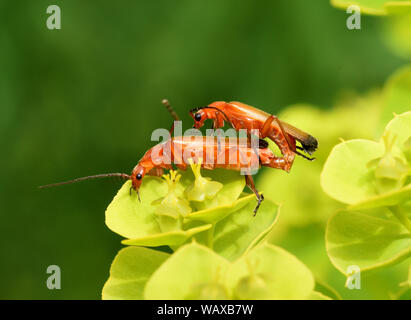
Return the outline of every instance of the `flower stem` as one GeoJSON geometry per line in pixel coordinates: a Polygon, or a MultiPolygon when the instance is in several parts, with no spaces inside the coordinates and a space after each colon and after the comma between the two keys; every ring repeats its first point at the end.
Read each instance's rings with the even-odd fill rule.
{"type": "Polygon", "coordinates": [[[411,222],[402,208],[398,205],[390,207],[391,212],[395,215],[395,216],[408,230],[411,234],[411,222]]]}

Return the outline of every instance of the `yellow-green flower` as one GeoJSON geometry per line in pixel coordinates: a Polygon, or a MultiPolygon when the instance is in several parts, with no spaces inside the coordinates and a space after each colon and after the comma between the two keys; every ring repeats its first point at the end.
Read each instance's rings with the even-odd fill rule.
{"type": "Polygon", "coordinates": [[[154,213],[160,216],[167,216],[175,219],[179,219],[182,215],[184,217],[192,211],[187,200],[182,198],[177,195],[176,190],[176,186],[181,177],[182,176],[176,172],[178,171],[171,170],[169,174],[163,175],[163,179],[167,182],[168,186],[168,192],[166,196],[157,200],[153,202],[153,205],[158,205],[154,213]]]}
{"type": "Polygon", "coordinates": [[[211,181],[211,178],[201,176],[201,168],[202,160],[200,157],[196,165],[190,157],[189,162],[191,167],[195,178],[194,182],[190,185],[189,185],[185,191],[186,198],[190,201],[202,201],[213,198],[222,188],[223,186],[222,184],[216,181],[211,181]]]}
{"type": "Polygon", "coordinates": [[[385,151],[384,155],[380,158],[375,159],[370,162],[369,166],[376,166],[375,170],[376,186],[378,193],[383,193],[395,189],[401,188],[403,185],[408,174],[408,170],[407,165],[404,160],[397,156],[393,154],[393,147],[397,136],[390,135],[388,132],[383,135],[383,140],[385,147],[385,151]]]}

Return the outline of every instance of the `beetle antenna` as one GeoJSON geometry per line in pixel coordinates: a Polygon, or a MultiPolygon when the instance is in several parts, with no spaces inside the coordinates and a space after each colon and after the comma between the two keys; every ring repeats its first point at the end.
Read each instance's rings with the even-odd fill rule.
{"type": "Polygon", "coordinates": [[[175,121],[180,121],[180,119],[178,115],[174,110],[169,103],[170,102],[166,99],[163,99],[162,102],[169,112],[173,118],[174,120],[172,125],[169,131],[171,137],[173,132],[175,124],[175,121]]]}
{"type": "Polygon", "coordinates": [[[169,112],[174,119],[175,121],[179,121],[180,119],[178,115],[171,106],[168,100],[167,99],[163,99],[162,102],[169,112]]]}
{"type": "Polygon", "coordinates": [[[224,117],[226,122],[227,122],[234,128],[233,124],[232,123],[229,119],[227,115],[220,109],[216,107],[210,106],[207,106],[203,107],[198,107],[191,110],[189,111],[191,112],[195,112],[199,110],[208,108],[217,110],[218,111],[222,113],[224,117]]]}
{"type": "Polygon", "coordinates": [[[119,177],[125,180],[127,180],[131,179],[130,175],[123,173],[108,173],[106,174],[100,174],[89,176],[82,177],[67,181],[56,183],[41,186],[37,187],[41,189],[46,188],[53,187],[68,184],[79,182],[86,180],[96,179],[98,178],[115,177],[119,177]]]}

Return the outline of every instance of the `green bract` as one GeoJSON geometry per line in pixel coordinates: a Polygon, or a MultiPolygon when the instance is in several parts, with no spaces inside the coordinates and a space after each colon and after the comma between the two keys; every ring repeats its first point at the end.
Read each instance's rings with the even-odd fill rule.
{"type": "Polygon", "coordinates": [[[233,260],[239,257],[260,242],[269,232],[273,227],[277,219],[277,215],[280,207],[268,199],[265,199],[261,205],[255,217],[249,213],[253,211],[256,204],[254,200],[240,210],[230,215],[223,220],[222,220],[215,226],[213,247],[216,252],[230,260],[233,260]]]}
{"type": "Polygon", "coordinates": [[[331,217],[328,223],[326,237],[327,251],[330,258],[335,267],[343,273],[347,275],[347,270],[350,265],[354,265],[359,266],[362,272],[368,270],[386,266],[399,262],[408,257],[411,252],[411,236],[409,231],[399,222],[385,216],[389,213],[387,209],[379,208],[366,211],[341,211],[331,217]]]}
{"type": "Polygon", "coordinates": [[[106,214],[106,222],[109,228],[126,238],[122,243],[126,245],[137,246],[123,249],[119,252],[112,265],[109,279],[103,289],[103,299],[140,299],[144,297],[150,299],[217,299],[244,298],[263,299],[295,297],[301,299],[321,298],[313,294],[313,281],[310,271],[295,258],[281,249],[264,246],[257,249],[258,245],[273,227],[278,217],[279,206],[268,199],[263,200],[256,217],[253,213],[256,203],[255,195],[243,193],[246,179],[237,172],[224,170],[204,171],[200,174],[200,165],[192,164],[194,175],[190,172],[180,172],[172,171],[162,179],[155,177],[145,177],[140,189],[141,203],[131,187],[130,180],[124,184],[107,209],[106,214]],[[252,259],[256,265],[256,273],[243,271],[241,262],[252,259]],[[171,255],[141,246],[148,247],[168,246],[175,253],[171,255]],[[286,281],[296,281],[302,290],[291,290],[286,281]],[[277,275],[272,275],[271,266],[276,264],[277,275]],[[236,274],[240,279],[232,279],[236,274]],[[229,267],[230,275],[226,274],[229,267]]]}
{"type": "Polygon", "coordinates": [[[377,194],[373,182],[375,178],[372,171],[368,168],[367,164],[378,157],[382,156],[384,149],[383,145],[372,141],[359,139],[340,143],[333,148],[330,155],[323,168],[321,175],[321,186],[326,193],[333,198],[344,203],[352,204],[366,199],[377,194]]]}
{"type": "Polygon", "coordinates": [[[410,166],[402,152],[402,149],[411,134],[411,112],[408,112],[394,118],[387,126],[385,132],[384,137],[390,136],[395,138],[391,142],[387,142],[387,137],[378,143],[370,140],[352,140],[341,143],[334,147],[324,166],[321,176],[321,185],[324,191],[330,196],[337,200],[351,205],[373,199],[378,202],[378,196],[387,197],[383,195],[386,192],[397,190],[401,193],[401,187],[408,189],[406,177],[408,176],[410,166]],[[391,146],[390,143],[395,143],[395,146],[391,146]],[[390,181],[394,180],[395,184],[390,181]]]}
{"type": "MultiPolygon", "coordinates": [[[[348,95],[331,111],[322,111],[311,106],[299,105],[288,108],[279,116],[284,120],[314,135],[320,143],[314,163],[297,156],[291,173],[265,168],[257,185],[264,193],[265,198],[255,218],[252,213],[257,203],[254,194],[244,193],[245,178],[235,171],[222,170],[203,171],[198,163],[186,171],[172,171],[162,178],[146,176],[140,188],[141,202],[127,181],[106,210],[106,222],[109,228],[125,238],[122,243],[130,246],[120,251],[113,262],[108,280],[103,290],[103,299],[331,299],[340,299],[340,294],[324,281],[324,274],[337,271],[332,266],[348,277],[352,266],[360,267],[361,272],[397,264],[411,256],[411,112],[403,112],[411,109],[411,73],[408,67],[399,71],[390,79],[382,92],[371,92],[364,98],[348,95]],[[274,227],[270,241],[292,234],[281,243],[315,270],[315,280],[311,271],[294,256],[277,246],[271,245],[264,240],[274,227]],[[307,258],[305,242],[306,235],[317,239],[308,243],[307,251],[316,253],[307,258]],[[325,221],[330,215],[325,240],[323,236],[325,221]],[[277,203],[281,203],[282,218],[277,226],[280,207],[277,203]],[[380,139],[374,142],[376,131],[380,139]],[[301,235],[302,228],[310,231],[301,235]]],[[[393,290],[391,296],[402,299],[408,295],[406,290],[393,290]]],[[[278,148],[269,140],[270,147],[278,152],[278,148]]]]}
{"type": "Polygon", "coordinates": [[[380,142],[376,142],[368,140],[352,140],[341,143],[334,147],[325,164],[321,176],[321,185],[325,192],[331,197],[349,205],[346,210],[340,211],[333,215],[328,222],[326,236],[327,252],[332,262],[341,273],[348,274],[347,268],[352,265],[360,267],[361,271],[365,271],[382,267],[397,263],[410,256],[411,252],[411,183],[410,179],[411,171],[411,164],[407,156],[409,138],[411,134],[411,112],[407,112],[400,115],[395,115],[385,128],[384,133],[380,142]]]}
{"type": "Polygon", "coordinates": [[[110,277],[103,287],[102,298],[111,300],[118,299],[143,299],[143,291],[146,283],[153,273],[169,256],[169,254],[141,247],[128,247],[123,249],[118,253],[113,262],[110,271],[110,277]]]}
{"type": "Polygon", "coordinates": [[[211,299],[224,295],[224,287],[220,287],[222,278],[223,280],[229,264],[226,260],[205,247],[194,243],[184,246],[179,250],[155,272],[151,278],[147,283],[144,294],[145,299],[178,299],[199,298],[192,295],[197,294],[201,295],[201,290],[207,290],[213,291],[217,294],[211,299]],[[210,287],[214,285],[214,290],[210,287]]]}
{"type": "Polygon", "coordinates": [[[313,296],[314,280],[310,270],[296,258],[282,249],[272,245],[264,244],[258,246],[237,260],[231,263],[206,247],[196,243],[192,243],[181,248],[157,269],[147,283],[144,292],[144,298],[149,299],[231,299],[235,298],[242,299],[302,299],[321,298],[318,296],[313,296]]]}
{"type": "Polygon", "coordinates": [[[406,0],[398,0],[394,1],[390,0],[331,0],[332,5],[340,8],[347,9],[349,6],[354,5],[358,6],[361,10],[362,13],[374,15],[384,15],[394,13],[409,12],[411,5],[410,1],[406,0]]]}
{"type": "Polygon", "coordinates": [[[309,269],[295,257],[281,248],[267,244],[263,244],[250,251],[248,254],[234,262],[227,277],[227,286],[233,288],[233,295],[241,299],[307,299],[314,289],[314,279],[309,269]]]}
{"type": "Polygon", "coordinates": [[[214,198],[216,194],[220,191],[223,186],[222,184],[216,181],[211,181],[211,178],[207,178],[202,177],[201,172],[201,167],[202,159],[199,159],[199,162],[196,164],[194,164],[192,159],[189,159],[193,173],[195,178],[192,184],[189,185],[185,191],[186,198],[190,201],[194,201],[201,202],[214,198]]]}
{"type": "MultiPolygon", "coordinates": [[[[233,171],[217,170],[210,172],[205,171],[205,175],[210,175],[221,181],[211,181],[212,177],[202,177],[197,167],[194,163],[196,174],[193,178],[192,173],[182,172],[182,178],[173,171],[162,179],[155,177],[145,177],[140,189],[141,203],[136,194],[132,189],[130,180],[125,183],[106,210],[106,224],[113,231],[128,239],[123,241],[123,244],[147,246],[159,246],[163,245],[176,246],[180,245],[196,234],[212,228],[221,220],[231,214],[248,215],[252,216],[252,211],[241,210],[247,203],[252,201],[255,205],[255,196],[247,194],[241,197],[240,196],[245,184],[244,179],[238,172],[233,171]],[[190,201],[185,197],[187,190],[191,190],[197,179],[208,184],[207,188],[215,186],[214,197],[201,201],[190,201]],[[201,210],[194,210],[201,206],[201,210]]],[[[272,206],[271,222],[273,222],[277,212],[277,205],[272,206]]],[[[262,224],[259,229],[265,230],[267,224],[262,224]]]]}
{"type": "Polygon", "coordinates": [[[192,211],[187,200],[183,198],[178,195],[176,190],[177,184],[181,177],[181,175],[178,175],[176,171],[171,170],[169,175],[165,175],[163,176],[166,181],[168,185],[168,192],[166,196],[162,198],[155,200],[152,204],[158,205],[154,212],[156,214],[159,216],[164,216],[179,220],[180,217],[185,217],[192,211]]]}

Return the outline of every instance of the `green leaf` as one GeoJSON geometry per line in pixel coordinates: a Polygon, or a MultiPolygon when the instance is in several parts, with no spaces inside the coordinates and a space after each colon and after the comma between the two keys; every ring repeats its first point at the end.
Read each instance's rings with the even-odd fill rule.
{"type": "Polygon", "coordinates": [[[401,223],[378,217],[376,215],[383,216],[387,215],[385,210],[380,208],[366,211],[342,211],[338,212],[331,217],[328,223],[326,233],[326,242],[327,252],[332,263],[339,271],[346,275],[348,266],[355,265],[361,268],[361,272],[378,268],[400,262],[411,254],[411,236],[401,223]]]}
{"type": "Polygon", "coordinates": [[[139,202],[136,194],[133,190],[130,194],[131,181],[127,181],[121,188],[108,207],[106,211],[106,225],[113,231],[126,238],[140,238],[161,232],[154,213],[156,206],[151,205],[153,201],[166,195],[167,191],[167,184],[161,179],[150,177],[145,177],[140,189],[141,202],[139,202]]]}
{"type": "Polygon", "coordinates": [[[229,215],[234,212],[240,209],[255,198],[255,194],[250,194],[239,199],[232,203],[211,208],[194,212],[186,216],[187,220],[197,221],[201,221],[207,223],[216,223],[229,215]]]}
{"type": "Polygon", "coordinates": [[[408,0],[403,0],[397,1],[399,0],[388,1],[384,6],[386,11],[389,15],[405,16],[410,13],[411,13],[411,2],[408,0]]]}
{"type": "MultiPolygon", "coordinates": [[[[245,179],[237,172],[222,170],[209,171],[205,170],[204,176],[218,180],[219,184],[223,183],[223,187],[214,198],[197,204],[206,208],[205,210],[192,212],[186,221],[198,221],[195,223],[185,223],[183,228],[180,218],[174,219],[169,216],[165,207],[160,208],[162,200],[167,193],[167,184],[163,179],[146,176],[140,189],[141,203],[134,191],[130,192],[131,182],[127,181],[122,187],[109,206],[106,211],[106,224],[110,229],[128,239],[122,242],[126,245],[155,246],[166,245],[174,247],[182,244],[194,235],[209,229],[211,225],[199,225],[198,220],[203,223],[209,221],[214,223],[222,219],[230,213],[243,207],[250,201],[252,197],[247,197],[237,200],[245,185],[245,179]],[[152,203],[161,203],[156,206],[152,203]],[[161,212],[161,217],[157,214],[161,212]]],[[[173,196],[181,196],[184,190],[194,179],[192,173],[183,172],[182,177],[173,184],[173,196]]]]}
{"type": "Polygon", "coordinates": [[[169,256],[168,254],[158,251],[146,248],[136,247],[128,247],[119,251],[112,264],[110,270],[110,276],[103,288],[102,293],[102,299],[107,300],[115,300],[119,299],[123,300],[130,299],[142,299],[144,286],[152,274],[169,256]]]}
{"type": "Polygon", "coordinates": [[[245,181],[244,177],[237,171],[226,170],[220,169],[214,170],[202,170],[202,176],[211,178],[213,181],[217,181],[223,184],[222,188],[213,199],[206,200],[203,202],[192,202],[198,210],[204,210],[219,207],[217,206],[231,205],[238,199],[244,189],[245,185],[245,181]]]}
{"type": "Polygon", "coordinates": [[[244,256],[233,263],[227,275],[227,287],[233,288],[233,296],[240,299],[305,299],[309,297],[314,288],[314,279],[310,270],[294,256],[281,248],[268,244],[263,244],[254,248],[244,256]]]}
{"type": "Polygon", "coordinates": [[[224,292],[223,280],[229,266],[229,262],[209,249],[196,243],[191,243],[180,248],[165,262],[156,270],[146,285],[144,293],[145,299],[182,299],[195,298],[192,293],[198,293],[201,297],[201,291],[204,290],[210,292],[210,284],[215,286],[217,292],[220,288],[224,292]]]}
{"type": "Polygon", "coordinates": [[[329,299],[334,300],[342,300],[342,298],[338,291],[337,291],[332,287],[326,283],[317,279],[316,280],[315,287],[313,292],[314,294],[314,298],[316,295],[316,293],[318,293],[329,299]]]}
{"type": "Polygon", "coordinates": [[[213,249],[219,254],[231,261],[239,257],[263,239],[273,227],[277,219],[280,206],[266,198],[262,203],[256,215],[253,215],[253,211],[256,205],[254,201],[250,202],[245,206],[227,217],[215,225],[214,238],[213,249]]]}
{"type": "Polygon", "coordinates": [[[365,140],[351,140],[335,146],[325,164],[321,176],[321,184],[324,190],[327,194],[335,199],[345,203],[352,204],[352,208],[370,208],[384,205],[389,206],[393,206],[407,199],[410,193],[409,186],[402,189],[392,190],[402,186],[407,175],[407,168],[405,164],[405,158],[400,149],[406,149],[406,144],[411,134],[411,111],[397,116],[387,125],[384,135],[385,141],[396,141],[391,155],[390,147],[386,145],[384,154],[383,148],[383,144],[365,140]],[[383,172],[382,169],[389,173],[401,173],[403,175],[400,181],[392,180],[382,177],[376,177],[376,173],[373,169],[377,163],[380,169],[379,173],[383,172]],[[383,154],[385,158],[397,161],[395,162],[381,162],[383,154]],[[385,163],[387,167],[380,167],[385,163]],[[383,189],[384,193],[378,195],[383,189]],[[394,139],[388,140],[388,136],[394,139]],[[392,168],[387,165],[396,166],[392,168]],[[400,163],[403,167],[398,167],[400,163]]]}
{"type": "Polygon", "coordinates": [[[368,163],[373,159],[381,157],[384,153],[384,144],[371,141],[360,139],[356,139],[340,143],[333,148],[323,168],[321,175],[321,185],[324,191],[331,197],[344,203],[353,204],[357,202],[363,201],[377,194],[373,183],[374,179],[373,171],[367,167],[368,163]]]}
{"type": "Polygon", "coordinates": [[[407,289],[402,292],[401,293],[397,298],[399,300],[405,300],[410,301],[411,299],[411,289],[409,288],[407,289]]]}
{"type": "Polygon", "coordinates": [[[385,207],[392,206],[403,203],[411,198],[411,184],[400,189],[385,193],[381,195],[378,195],[356,203],[349,206],[348,209],[351,210],[367,209],[381,207],[385,207]]]}
{"type": "Polygon", "coordinates": [[[178,246],[182,244],[194,235],[210,229],[213,226],[210,224],[197,227],[186,230],[187,231],[181,230],[171,231],[147,236],[139,238],[123,240],[122,243],[126,245],[145,246],[153,247],[166,245],[171,246],[178,246]]]}
{"type": "MultiPolygon", "coordinates": [[[[396,137],[395,143],[402,151],[404,148],[406,143],[411,136],[411,111],[396,115],[391,121],[390,121],[386,127],[385,131],[396,137]]],[[[411,69],[410,71],[410,86],[408,90],[410,92],[409,96],[410,100],[409,99],[408,109],[411,110],[411,69]]]]}
{"type": "Polygon", "coordinates": [[[178,299],[219,298],[228,299],[232,298],[251,299],[304,299],[309,297],[314,288],[314,279],[309,269],[291,254],[280,248],[267,244],[260,245],[232,264],[209,249],[196,243],[192,243],[182,247],[156,270],[146,285],[144,293],[145,299],[178,299]]]}
{"type": "Polygon", "coordinates": [[[373,15],[385,15],[392,12],[399,12],[400,8],[406,10],[411,5],[410,1],[406,0],[398,0],[394,1],[386,0],[331,0],[332,5],[338,8],[346,9],[352,5],[356,5],[360,7],[361,13],[373,15]]]}

